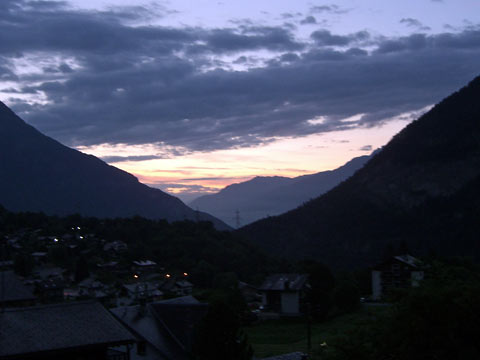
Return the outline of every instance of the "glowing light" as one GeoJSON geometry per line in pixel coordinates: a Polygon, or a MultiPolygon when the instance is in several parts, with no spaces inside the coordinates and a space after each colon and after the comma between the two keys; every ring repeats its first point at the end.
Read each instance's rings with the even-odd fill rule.
{"type": "Polygon", "coordinates": [[[138,275],[136,274],[133,275],[134,278],[138,278],[138,275]]]}
{"type": "Polygon", "coordinates": [[[184,272],[183,274],[184,276],[188,276],[188,273],[184,272]]]}
{"type": "Polygon", "coordinates": [[[170,274],[166,274],[165,276],[166,278],[170,278],[172,276],[170,274]]]}

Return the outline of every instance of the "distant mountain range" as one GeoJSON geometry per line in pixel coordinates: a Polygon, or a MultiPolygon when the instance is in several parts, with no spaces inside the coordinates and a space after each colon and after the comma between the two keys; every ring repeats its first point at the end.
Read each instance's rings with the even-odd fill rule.
{"type": "Polygon", "coordinates": [[[7,106],[0,102],[0,204],[10,211],[28,211],[43,212],[49,215],[67,215],[75,213],[102,218],[111,217],[128,217],[137,215],[152,219],[165,219],[169,221],[190,219],[190,220],[211,220],[218,229],[230,229],[227,225],[208,214],[196,212],[176,198],[156,189],[151,188],[139,182],[137,178],[130,174],[107,164],[95,157],[69,148],[42,134],[14,114],[7,106]]]}
{"type": "Polygon", "coordinates": [[[244,225],[265,217],[277,215],[296,208],[303,203],[328,191],[352,175],[368,161],[371,156],[362,156],[353,159],[337,169],[293,178],[275,176],[271,177],[257,177],[245,182],[229,185],[216,194],[202,196],[189,203],[190,207],[207,212],[217,217],[233,227],[237,227],[237,210],[239,224],[244,225]]]}
{"type": "Polygon", "coordinates": [[[470,256],[476,259],[480,258],[480,142],[480,76],[467,86],[444,100],[399,133],[357,173],[329,192],[288,213],[256,222],[243,228],[238,231],[270,253],[292,258],[311,257],[336,268],[348,268],[371,265],[380,259],[387,249],[398,247],[401,243],[409,248],[411,253],[418,255],[434,254],[451,256],[456,255],[470,256]]]}

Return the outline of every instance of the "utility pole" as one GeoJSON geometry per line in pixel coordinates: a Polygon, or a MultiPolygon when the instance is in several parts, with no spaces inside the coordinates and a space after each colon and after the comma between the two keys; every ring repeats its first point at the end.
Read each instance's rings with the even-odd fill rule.
{"type": "Polygon", "coordinates": [[[306,318],[307,322],[307,353],[310,358],[311,354],[311,311],[311,305],[309,301],[306,305],[307,305],[307,314],[306,318]]]}

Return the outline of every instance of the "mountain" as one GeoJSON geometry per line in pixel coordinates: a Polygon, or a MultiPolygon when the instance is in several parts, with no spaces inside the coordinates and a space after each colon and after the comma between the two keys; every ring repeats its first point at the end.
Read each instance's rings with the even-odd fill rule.
{"type": "Polygon", "coordinates": [[[189,203],[190,207],[207,212],[219,218],[231,226],[236,226],[236,213],[238,209],[241,224],[247,224],[265,217],[277,215],[293,209],[305,202],[326,192],[349,177],[366,163],[370,157],[365,155],[353,159],[337,169],[293,178],[275,176],[271,177],[257,177],[245,182],[229,185],[216,194],[202,196],[189,203]]]}
{"type": "Polygon", "coordinates": [[[67,215],[72,213],[103,218],[108,217],[127,217],[138,215],[152,219],[165,219],[170,221],[189,219],[193,220],[197,219],[212,221],[218,229],[229,229],[227,225],[210,215],[193,211],[178,199],[163,192],[140,183],[137,178],[130,174],[107,164],[95,157],[69,148],[42,134],[19,118],[6,106],[0,102],[0,203],[7,209],[14,212],[23,211],[43,212],[50,215],[67,215]]]}
{"type": "Polygon", "coordinates": [[[312,257],[336,268],[349,268],[371,265],[390,249],[403,245],[417,255],[465,255],[480,259],[480,245],[478,241],[480,208],[480,76],[464,88],[445,99],[399,133],[357,173],[329,192],[286,214],[257,222],[243,228],[239,231],[252,241],[270,252],[287,257],[312,257]]]}

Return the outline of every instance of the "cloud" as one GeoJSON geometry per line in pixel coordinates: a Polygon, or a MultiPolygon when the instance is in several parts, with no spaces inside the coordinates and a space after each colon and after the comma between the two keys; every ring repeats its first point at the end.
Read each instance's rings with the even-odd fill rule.
{"type": "Polygon", "coordinates": [[[71,146],[91,146],[101,144],[155,144],[176,154],[263,145],[282,137],[297,137],[310,134],[378,125],[388,119],[435,103],[480,73],[480,30],[473,28],[462,31],[429,35],[416,33],[403,37],[376,37],[364,31],[341,35],[320,28],[307,40],[299,40],[283,25],[269,27],[243,23],[231,28],[205,28],[128,25],[136,16],[125,10],[104,12],[78,11],[65,5],[41,7],[38,2],[8,0],[0,3],[0,80],[11,79],[16,84],[1,92],[18,98],[10,104],[22,117],[45,133],[71,146]],[[37,72],[23,73],[17,69],[23,61],[37,72]],[[341,121],[359,113],[365,114],[352,122],[341,121]],[[321,117],[324,121],[311,121],[321,117]]]}
{"type": "Polygon", "coordinates": [[[240,32],[232,29],[215,29],[207,33],[204,38],[207,45],[191,46],[190,52],[207,51],[218,53],[219,51],[226,52],[237,52],[243,50],[251,50],[264,49],[276,51],[295,50],[303,49],[303,45],[295,41],[291,32],[284,28],[276,27],[248,26],[243,26],[240,32]]]}
{"type": "Polygon", "coordinates": [[[361,147],[358,149],[361,151],[371,151],[373,149],[372,145],[366,145],[361,147]]]}
{"type": "Polygon", "coordinates": [[[145,183],[152,187],[158,188],[171,194],[178,197],[187,204],[200,196],[217,193],[219,190],[218,188],[199,185],[178,184],[174,184],[165,182],[158,182],[154,183],[145,183]]]}
{"type": "Polygon", "coordinates": [[[349,12],[349,10],[340,8],[338,5],[332,4],[330,5],[326,5],[314,6],[310,8],[310,12],[313,13],[323,13],[340,14],[344,14],[349,12]]]}
{"type": "Polygon", "coordinates": [[[457,50],[467,50],[478,51],[480,48],[480,30],[466,30],[459,33],[444,33],[428,36],[424,34],[413,34],[409,36],[392,39],[386,39],[380,42],[376,51],[379,53],[390,53],[408,51],[428,51],[430,55],[437,51],[444,50],[452,51],[457,50]]]}
{"type": "Polygon", "coordinates": [[[315,17],[310,15],[310,16],[305,17],[300,23],[304,25],[307,24],[316,24],[317,22],[315,17]]]}
{"type": "Polygon", "coordinates": [[[404,24],[409,27],[413,27],[418,29],[421,30],[431,30],[431,28],[422,24],[419,20],[412,18],[402,18],[400,21],[400,23],[404,24]]]}
{"type": "Polygon", "coordinates": [[[351,34],[343,36],[344,35],[333,35],[330,31],[322,29],[316,31],[311,34],[311,38],[319,45],[326,46],[346,46],[351,44],[368,40],[370,38],[370,34],[366,31],[361,31],[351,34]]]}
{"type": "Polygon", "coordinates": [[[163,159],[167,158],[166,156],[148,155],[143,155],[141,156],[105,156],[101,157],[102,160],[108,163],[127,162],[133,162],[151,160],[159,159],[163,159]]]}
{"type": "Polygon", "coordinates": [[[226,181],[237,180],[240,178],[238,177],[232,177],[219,176],[215,177],[208,177],[190,178],[180,179],[179,181],[187,182],[196,181],[226,181]]]}

